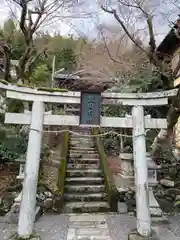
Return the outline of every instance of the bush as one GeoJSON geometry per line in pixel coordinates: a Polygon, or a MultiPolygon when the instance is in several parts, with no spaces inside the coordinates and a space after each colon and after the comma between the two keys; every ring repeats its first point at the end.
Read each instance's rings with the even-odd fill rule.
{"type": "Polygon", "coordinates": [[[4,127],[0,129],[0,162],[1,164],[8,161],[13,161],[19,157],[26,152],[27,148],[28,139],[28,135],[26,133],[18,131],[18,128],[6,128],[4,127]]]}

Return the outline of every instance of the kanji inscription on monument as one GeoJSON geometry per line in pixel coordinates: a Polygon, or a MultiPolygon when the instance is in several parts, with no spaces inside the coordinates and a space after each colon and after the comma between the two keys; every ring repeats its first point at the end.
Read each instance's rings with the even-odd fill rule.
{"type": "Polygon", "coordinates": [[[100,111],[101,99],[101,95],[100,93],[88,92],[82,92],[81,95],[81,103],[80,120],[80,125],[100,125],[100,111]]]}

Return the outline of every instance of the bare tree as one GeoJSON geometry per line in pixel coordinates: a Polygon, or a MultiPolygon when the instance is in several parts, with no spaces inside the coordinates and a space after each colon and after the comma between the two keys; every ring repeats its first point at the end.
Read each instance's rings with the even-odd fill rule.
{"type": "Polygon", "coordinates": [[[36,60],[43,54],[45,54],[45,49],[38,51],[35,49],[34,42],[34,38],[38,30],[43,26],[50,24],[58,18],[60,9],[69,7],[78,2],[75,0],[6,0],[9,4],[11,11],[11,15],[13,15],[19,23],[19,26],[24,36],[26,47],[24,52],[19,60],[19,63],[17,67],[17,74],[18,78],[24,83],[36,60]],[[15,6],[18,14],[17,15],[12,6],[15,6]],[[20,12],[20,17],[19,15],[20,12]]]}
{"type": "MultiPolygon", "coordinates": [[[[116,0],[108,1],[100,0],[99,2],[102,10],[112,15],[118,23],[121,28],[131,41],[135,45],[146,55],[150,63],[154,65],[159,73],[161,73],[162,77],[163,83],[166,89],[169,89],[173,87],[173,81],[176,77],[180,69],[180,59],[177,64],[173,71],[171,67],[172,54],[164,60],[164,58],[158,50],[157,43],[157,21],[163,20],[164,16],[168,17],[167,16],[167,11],[162,12],[160,7],[164,4],[166,10],[169,10],[172,6],[172,13],[175,13],[178,8],[179,10],[179,0],[175,0],[170,2],[167,9],[166,8],[167,1],[165,0],[160,1],[130,0],[116,0]],[[148,38],[148,46],[143,45],[139,44],[135,36],[135,32],[141,28],[141,35],[145,34],[148,38]]],[[[169,110],[167,114],[168,126],[167,131],[161,131],[155,141],[153,145],[153,153],[157,152],[159,144],[159,142],[163,142],[170,139],[173,131],[173,128],[176,123],[180,113],[179,92],[175,101],[171,102],[169,110]]],[[[169,20],[177,37],[180,38],[180,20],[173,22],[169,20]]]]}

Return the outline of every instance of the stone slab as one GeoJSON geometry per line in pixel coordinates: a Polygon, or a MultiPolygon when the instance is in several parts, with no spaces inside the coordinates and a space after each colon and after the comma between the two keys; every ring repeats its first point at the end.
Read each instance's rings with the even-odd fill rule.
{"type": "Polygon", "coordinates": [[[43,212],[40,206],[38,206],[36,207],[35,218],[35,222],[40,218],[43,212]]]}
{"type": "Polygon", "coordinates": [[[71,214],[73,215],[69,215],[69,221],[75,222],[76,220],[76,222],[80,221],[82,222],[86,221],[85,222],[89,221],[96,222],[105,222],[106,220],[106,215],[104,214],[71,214]]]}
{"type": "Polygon", "coordinates": [[[152,225],[156,225],[159,224],[157,225],[164,224],[166,225],[169,224],[169,219],[167,217],[163,216],[159,217],[151,217],[152,225]]]}
{"type": "MultiPolygon", "coordinates": [[[[109,236],[105,235],[99,236],[85,235],[80,235],[82,236],[78,236],[77,235],[77,240],[111,240],[113,239],[109,236]]],[[[75,240],[76,240],[76,239],[72,239],[75,240]]]]}
{"type": "Polygon", "coordinates": [[[69,226],[72,228],[87,228],[88,227],[93,228],[97,227],[95,226],[95,222],[91,221],[76,221],[74,222],[70,222],[69,226]]]}
{"type": "Polygon", "coordinates": [[[68,229],[67,240],[76,240],[76,230],[77,229],[71,228],[68,229]]]}
{"type": "Polygon", "coordinates": [[[107,223],[103,223],[105,222],[101,223],[95,223],[96,228],[104,228],[108,229],[108,227],[107,223]]]}
{"type": "Polygon", "coordinates": [[[118,211],[119,213],[123,213],[123,214],[128,212],[128,208],[126,203],[124,202],[118,202],[118,211]]]}
{"type": "Polygon", "coordinates": [[[113,175],[116,186],[119,192],[125,192],[130,190],[135,189],[134,182],[133,178],[123,178],[121,174],[116,174],[118,175],[113,175]]]}
{"type": "Polygon", "coordinates": [[[152,188],[150,186],[149,191],[149,203],[151,215],[160,216],[162,215],[162,210],[160,208],[159,204],[156,199],[153,192],[152,188]]]}
{"type": "MultiPolygon", "coordinates": [[[[19,216],[19,211],[18,212],[14,212],[14,208],[13,206],[18,205],[19,204],[15,203],[12,207],[11,210],[6,214],[5,218],[5,222],[7,223],[14,224],[18,224],[19,216]]],[[[35,222],[39,219],[42,214],[42,209],[38,206],[36,207],[35,218],[35,222]]],[[[20,203],[19,205],[19,210],[20,210],[20,203]]]]}
{"type": "Polygon", "coordinates": [[[137,233],[133,233],[129,234],[128,239],[129,240],[160,240],[154,232],[153,232],[152,236],[148,237],[145,237],[141,236],[137,233]]]}
{"type": "Polygon", "coordinates": [[[160,208],[150,207],[150,213],[152,217],[154,216],[161,217],[162,215],[162,210],[160,208]]]}
{"type": "Polygon", "coordinates": [[[89,228],[85,229],[78,229],[77,233],[79,234],[77,235],[86,235],[91,234],[91,236],[94,235],[109,235],[109,230],[108,229],[104,229],[92,228],[89,228]]]}

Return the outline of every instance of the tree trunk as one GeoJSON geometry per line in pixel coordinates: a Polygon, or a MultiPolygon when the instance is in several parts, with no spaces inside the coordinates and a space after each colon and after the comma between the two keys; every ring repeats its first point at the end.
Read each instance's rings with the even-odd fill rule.
{"type": "Polygon", "coordinates": [[[179,98],[180,94],[179,90],[178,93],[176,97],[175,98],[175,102],[174,100],[173,105],[171,104],[170,108],[167,114],[167,129],[161,129],[156,138],[155,138],[153,143],[151,147],[153,149],[151,150],[152,156],[155,156],[160,151],[161,147],[161,145],[166,143],[169,145],[172,140],[172,136],[174,131],[174,128],[177,122],[180,115],[180,109],[179,104],[180,99],[179,98]]]}
{"type": "Polygon", "coordinates": [[[4,79],[7,81],[9,81],[10,77],[10,53],[9,49],[4,49],[4,54],[5,62],[4,66],[5,74],[4,79]]]}
{"type": "Polygon", "coordinates": [[[30,45],[31,46],[27,46],[26,50],[22,56],[19,61],[19,65],[17,69],[18,79],[22,81],[24,84],[25,82],[25,77],[26,79],[25,72],[26,65],[29,59],[31,50],[32,50],[32,46],[30,45]]]}
{"type": "Polygon", "coordinates": [[[7,81],[11,80],[10,79],[10,48],[6,43],[2,42],[1,44],[0,42],[0,50],[3,54],[4,64],[3,63],[4,67],[4,79],[7,81]]]}
{"type": "Polygon", "coordinates": [[[176,156],[178,159],[179,161],[180,159],[180,117],[178,117],[178,120],[175,126],[174,133],[175,131],[175,148],[176,146],[175,152],[176,156]]]}

